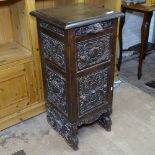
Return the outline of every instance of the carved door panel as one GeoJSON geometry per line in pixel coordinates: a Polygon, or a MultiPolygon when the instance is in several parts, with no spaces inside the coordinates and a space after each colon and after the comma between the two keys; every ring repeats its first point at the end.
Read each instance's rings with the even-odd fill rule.
{"type": "Polygon", "coordinates": [[[99,70],[88,75],[78,78],[78,84],[79,108],[79,116],[81,116],[90,112],[93,110],[94,110],[100,106],[104,106],[108,104],[109,102],[109,96],[108,98],[109,93],[111,93],[109,88],[110,72],[110,66],[106,67],[104,68],[106,69],[100,70],[99,70]]]}
{"type": "Polygon", "coordinates": [[[64,70],[66,69],[65,56],[64,47],[64,43],[61,42],[45,33],[41,32],[40,35],[41,36],[42,48],[44,59],[47,59],[52,63],[56,65],[62,69],[64,70]]]}
{"type": "Polygon", "coordinates": [[[68,114],[66,98],[66,79],[58,73],[53,70],[45,64],[45,81],[46,97],[47,100],[51,105],[48,106],[52,106],[52,104],[56,106],[61,112],[67,115],[68,114]]]}

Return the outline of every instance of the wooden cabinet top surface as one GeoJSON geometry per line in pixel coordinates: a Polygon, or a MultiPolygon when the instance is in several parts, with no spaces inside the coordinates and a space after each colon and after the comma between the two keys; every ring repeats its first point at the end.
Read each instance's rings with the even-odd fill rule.
{"type": "Polygon", "coordinates": [[[44,9],[31,12],[31,14],[41,19],[48,21],[48,22],[53,24],[64,29],[68,29],[81,26],[81,25],[85,25],[93,23],[111,19],[114,18],[124,15],[121,13],[109,10],[104,9],[104,8],[92,6],[93,5],[83,4],[77,4],[75,5],[65,6],[61,7],[44,9]]]}
{"type": "Polygon", "coordinates": [[[142,13],[146,12],[150,12],[155,11],[155,6],[154,5],[144,4],[138,4],[132,5],[134,4],[131,5],[123,4],[122,7],[128,10],[138,11],[139,12],[144,12],[142,13]]]}

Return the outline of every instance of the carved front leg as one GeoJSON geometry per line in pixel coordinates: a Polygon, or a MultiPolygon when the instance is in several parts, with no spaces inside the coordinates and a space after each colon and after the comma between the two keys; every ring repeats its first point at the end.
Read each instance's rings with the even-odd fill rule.
{"type": "Polygon", "coordinates": [[[98,121],[98,124],[103,127],[106,131],[111,131],[112,120],[111,120],[110,116],[112,113],[112,108],[108,108],[106,112],[102,114],[98,121]]]}
{"type": "Polygon", "coordinates": [[[79,149],[78,148],[78,143],[77,130],[77,126],[74,124],[72,124],[69,122],[67,120],[64,116],[55,109],[53,108],[49,108],[47,111],[47,119],[50,125],[54,129],[65,139],[69,146],[73,148],[75,150],[79,149]]]}

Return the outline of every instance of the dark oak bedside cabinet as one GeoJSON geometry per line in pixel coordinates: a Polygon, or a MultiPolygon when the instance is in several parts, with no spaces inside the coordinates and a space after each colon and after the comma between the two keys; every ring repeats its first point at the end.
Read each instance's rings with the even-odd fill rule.
{"type": "Polygon", "coordinates": [[[81,5],[75,5],[57,8],[52,8],[31,12],[31,14],[37,17],[38,29],[40,44],[44,82],[45,96],[47,112],[47,118],[49,123],[58,133],[62,135],[69,145],[74,149],[78,149],[78,140],[77,136],[78,128],[84,124],[90,124],[94,122],[97,122],[107,130],[110,131],[112,123],[110,117],[112,110],[113,86],[114,74],[115,54],[117,31],[117,25],[118,17],[122,16],[123,14],[117,12],[109,11],[94,6],[79,4],[81,5]]]}

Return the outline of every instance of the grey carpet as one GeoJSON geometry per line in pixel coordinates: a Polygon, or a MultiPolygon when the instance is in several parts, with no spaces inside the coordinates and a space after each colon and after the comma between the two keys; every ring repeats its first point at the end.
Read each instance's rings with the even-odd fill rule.
{"type": "Polygon", "coordinates": [[[145,85],[145,83],[151,81],[155,79],[155,52],[154,52],[151,54],[147,55],[145,61],[144,59],[143,68],[143,75],[141,79],[142,80],[138,80],[137,78],[138,62],[138,58],[135,58],[129,61],[124,62],[122,65],[121,71],[120,73],[120,77],[124,80],[137,87],[149,94],[155,97],[155,89],[149,87],[145,85]]]}

